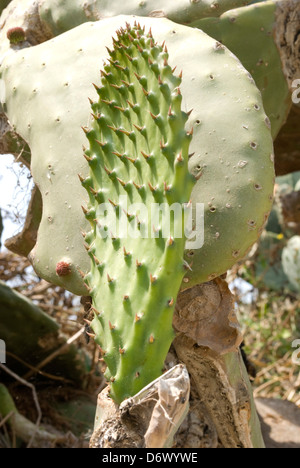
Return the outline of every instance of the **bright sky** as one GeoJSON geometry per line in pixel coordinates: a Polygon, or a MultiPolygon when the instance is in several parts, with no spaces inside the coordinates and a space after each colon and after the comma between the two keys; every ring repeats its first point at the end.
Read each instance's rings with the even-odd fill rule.
{"type": "Polygon", "coordinates": [[[28,170],[24,167],[22,168],[20,164],[15,162],[12,155],[0,155],[0,207],[4,224],[4,230],[2,236],[2,249],[5,240],[15,234],[22,229],[24,218],[30,197],[32,185],[32,180],[28,178],[30,175],[28,170]]]}

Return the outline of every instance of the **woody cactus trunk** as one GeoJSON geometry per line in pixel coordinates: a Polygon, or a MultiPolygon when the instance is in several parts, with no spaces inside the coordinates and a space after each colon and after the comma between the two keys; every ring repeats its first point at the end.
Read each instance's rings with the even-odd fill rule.
{"type": "MultiPolygon", "coordinates": [[[[272,51],[272,66],[277,73],[281,99],[277,104],[275,121],[269,92],[260,94],[260,74],[249,72],[221,40],[230,36],[225,12],[235,7],[248,24],[255,20],[255,6],[244,7],[245,2],[224,1],[220,10],[215,2],[154,2],[150,10],[145,2],[110,2],[109,11],[105,2],[14,1],[2,12],[0,40],[1,66],[2,136],[1,149],[22,157],[29,165],[43,204],[39,227],[34,226],[37,242],[28,255],[36,271],[43,278],[91,301],[91,334],[99,345],[106,368],[107,387],[100,395],[91,447],[172,447],[177,429],[196,414],[200,423],[206,420],[214,435],[208,445],[230,447],[262,447],[263,443],[249,382],[239,350],[242,337],[234,312],[234,300],[222,275],[246,254],[262,232],[272,205],[274,176],[273,139],[289,110],[289,80],[284,78],[279,55],[268,33],[266,49],[272,51]],[[264,105],[273,112],[267,117],[264,105]],[[199,28],[207,29],[212,38],[199,28]]],[[[266,27],[271,28],[276,24],[275,12],[268,1],[262,18],[266,27]]],[[[248,50],[241,50],[241,60],[246,66],[248,50]]],[[[257,48],[251,51],[251,65],[256,61],[257,48]]]]}

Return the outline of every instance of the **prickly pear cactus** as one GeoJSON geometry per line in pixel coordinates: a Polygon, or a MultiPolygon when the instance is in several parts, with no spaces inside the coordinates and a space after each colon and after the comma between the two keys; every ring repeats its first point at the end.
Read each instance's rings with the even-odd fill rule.
{"type": "Polygon", "coordinates": [[[287,79],[284,74],[279,51],[275,39],[274,29],[277,21],[277,2],[269,0],[243,7],[227,11],[218,18],[206,18],[195,21],[192,25],[199,28],[225,45],[237,56],[245,67],[251,74],[262,94],[265,111],[271,122],[273,139],[274,139],[287,118],[292,102],[287,79]]]}
{"type": "Polygon", "coordinates": [[[1,66],[1,74],[6,90],[4,105],[11,124],[28,143],[32,152],[32,174],[41,191],[43,202],[43,213],[35,249],[30,254],[35,269],[40,276],[79,295],[86,295],[87,291],[78,270],[88,271],[90,267],[89,257],[83,246],[81,231],[87,231],[87,223],[80,207],[87,201],[87,193],[78,182],[78,172],[83,178],[88,175],[89,165],[82,155],[82,145],[86,145],[86,136],[78,130],[82,126],[89,125],[91,120],[89,98],[96,99],[98,95],[91,84],[98,81],[101,61],[108,56],[105,46],[112,47],[111,37],[126,21],[133,25],[135,19],[148,29],[152,28],[153,35],[159,43],[166,41],[171,66],[183,71],[181,89],[183,110],[187,112],[193,109],[186,124],[186,130],[195,129],[190,148],[189,170],[198,180],[192,192],[195,226],[198,219],[195,212],[196,202],[204,206],[204,225],[199,223],[199,235],[204,241],[204,247],[186,250],[186,260],[190,266],[181,286],[187,288],[222,274],[243,256],[260,235],[272,204],[274,170],[273,165],[273,148],[268,119],[265,114],[260,93],[249,74],[241,65],[237,58],[222,45],[199,30],[176,24],[166,19],[136,18],[120,16],[93,23],[86,23],[60,36],[37,46],[7,54],[1,66]],[[68,265],[67,275],[58,275],[57,267],[62,261],[68,265]]]}
{"type": "Polygon", "coordinates": [[[87,21],[94,21],[104,18],[116,16],[121,14],[128,15],[159,17],[165,17],[181,24],[188,24],[197,19],[208,17],[215,17],[230,9],[238,7],[250,3],[245,0],[222,0],[220,3],[215,0],[153,0],[149,1],[133,0],[111,0],[108,2],[105,0],[44,0],[40,0],[39,11],[42,22],[52,31],[53,35],[57,35],[69,30],[87,21]]]}
{"type": "Polygon", "coordinates": [[[282,255],[282,263],[283,269],[290,282],[290,283],[295,291],[299,292],[300,288],[300,236],[297,235],[290,238],[283,250],[282,255]]]}
{"type": "Polygon", "coordinates": [[[84,153],[90,167],[90,175],[82,181],[83,186],[87,189],[90,199],[85,215],[92,227],[91,231],[84,235],[87,249],[92,261],[91,271],[85,277],[93,302],[95,317],[91,325],[102,349],[107,368],[106,377],[111,383],[110,394],[117,403],[134,394],[161,374],[165,357],[173,339],[172,318],[177,295],[185,272],[183,256],[185,246],[184,225],[184,210],[190,199],[192,188],[196,180],[188,171],[188,149],[192,134],[187,134],[184,127],[188,117],[181,109],[182,97],[180,89],[181,78],[175,76],[168,62],[167,48],[155,43],[151,33],[146,34],[139,24],[132,28],[128,23],[126,30],[122,29],[117,32],[118,39],[114,41],[108,64],[103,67],[101,87],[97,88],[100,100],[91,104],[95,121],[91,129],[85,129],[89,143],[89,149],[84,153]],[[151,211],[159,204],[164,204],[166,211],[162,216],[162,220],[152,220],[151,211]],[[171,206],[177,210],[171,220],[167,208],[171,206]],[[164,223],[170,223],[170,229],[164,229],[164,223]],[[120,226],[113,226],[115,220],[120,226]]]}

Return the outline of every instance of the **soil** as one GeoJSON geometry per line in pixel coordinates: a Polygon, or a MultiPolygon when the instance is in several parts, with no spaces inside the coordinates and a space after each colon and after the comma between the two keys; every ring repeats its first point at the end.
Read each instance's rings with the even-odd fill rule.
{"type": "Polygon", "coordinates": [[[288,401],[270,398],[260,398],[256,400],[256,406],[261,422],[263,435],[267,448],[300,448],[300,409],[294,404],[288,401]]]}

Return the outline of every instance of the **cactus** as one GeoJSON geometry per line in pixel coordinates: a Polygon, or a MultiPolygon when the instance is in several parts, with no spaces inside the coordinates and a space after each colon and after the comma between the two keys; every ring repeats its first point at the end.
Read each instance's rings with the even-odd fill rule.
{"type": "MultiPolygon", "coordinates": [[[[259,91],[239,61],[223,46],[199,30],[175,24],[167,19],[138,18],[141,24],[152,31],[158,43],[167,40],[170,64],[183,70],[181,89],[183,99],[182,108],[186,111],[193,110],[186,124],[187,132],[194,128],[190,150],[189,171],[198,178],[192,193],[193,204],[204,203],[204,246],[200,249],[191,249],[185,253],[189,269],[181,287],[185,288],[222,274],[244,255],[260,234],[271,207],[274,175],[272,138],[259,91]],[[194,54],[186,54],[189,49],[194,54]]],[[[85,135],[77,129],[90,123],[91,117],[88,96],[93,100],[98,96],[91,83],[97,82],[101,60],[107,56],[106,45],[111,48],[110,36],[127,21],[132,23],[134,18],[121,16],[83,25],[38,46],[8,54],[3,61],[1,73],[7,89],[5,103],[11,124],[28,143],[32,152],[32,174],[41,191],[43,202],[43,213],[35,249],[31,253],[31,259],[38,275],[79,295],[86,295],[87,291],[78,270],[89,271],[89,258],[82,244],[81,232],[88,228],[80,206],[87,201],[87,193],[78,183],[78,173],[86,178],[89,166],[82,156],[82,147],[85,143],[85,135]],[[69,264],[70,275],[59,276],[55,269],[60,261],[69,264]],[[25,110],[23,104],[25,99],[27,103],[25,110]]]]}
{"type": "Polygon", "coordinates": [[[132,28],[128,23],[126,30],[119,30],[108,63],[102,72],[102,87],[96,87],[100,100],[91,104],[95,123],[90,130],[85,129],[90,147],[84,154],[90,165],[90,175],[81,181],[91,197],[87,211],[84,207],[85,215],[92,225],[92,230],[84,236],[92,263],[91,271],[84,277],[94,302],[95,317],[91,325],[95,332],[97,342],[103,350],[104,360],[107,365],[106,377],[111,383],[110,394],[117,403],[136,393],[161,374],[166,355],[173,339],[172,318],[177,295],[185,272],[183,257],[185,242],[183,219],[184,215],[184,204],[188,204],[195,179],[188,171],[188,151],[191,134],[187,134],[183,127],[189,116],[181,111],[182,97],[179,86],[182,79],[174,75],[168,61],[167,49],[155,43],[151,33],[145,34],[139,25],[132,28]],[[164,233],[163,224],[152,225],[151,208],[156,204],[172,205],[178,202],[179,212],[174,214],[169,234],[164,233]],[[110,206],[120,225],[125,222],[125,232],[121,232],[119,237],[102,210],[103,204],[110,206]],[[130,228],[137,231],[130,238],[130,228]],[[147,213],[140,212],[142,204],[147,213]]]}
{"type": "Polygon", "coordinates": [[[300,236],[297,235],[290,238],[283,250],[282,255],[282,263],[283,269],[285,273],[288,278],[293,290],[299,293],[300,289],[300,236]]]}
{"type": "Polygon", "coordinates": [[[188,24],[197,19],[206,17],[217,16],[230,9],[245,5],[250,2],[245,0],[223,0],[219,2],[215,0],[153,0],[149,1],[133,0],[126,0],[121,3],[117,0],[110,0],[109,2],[102,0],[89,1],[77,0],[44,0],[39,7],[39,12],[42,22],[51,30],[53,35],[57,35],[67,31],[87,21],[93,21],[122,14],[127,15],[161,17],[165,17],[175,22],[183,24],[188,24]]]}
{"type": "Polygon", "coordinates": [[[225,12],[218,18],[208,18],[195,21],[191,26],[198,27],[227,46],[240,60],[245,67],[252,75],[262,94],[265,111],[271,122],[273,139],[275,137],[286,120],[292,104],[287,80],[284,74],[279,51],[275,38],[274,29],[277,19],[277,4],[273,0],[269,0],[225,12]]]}

